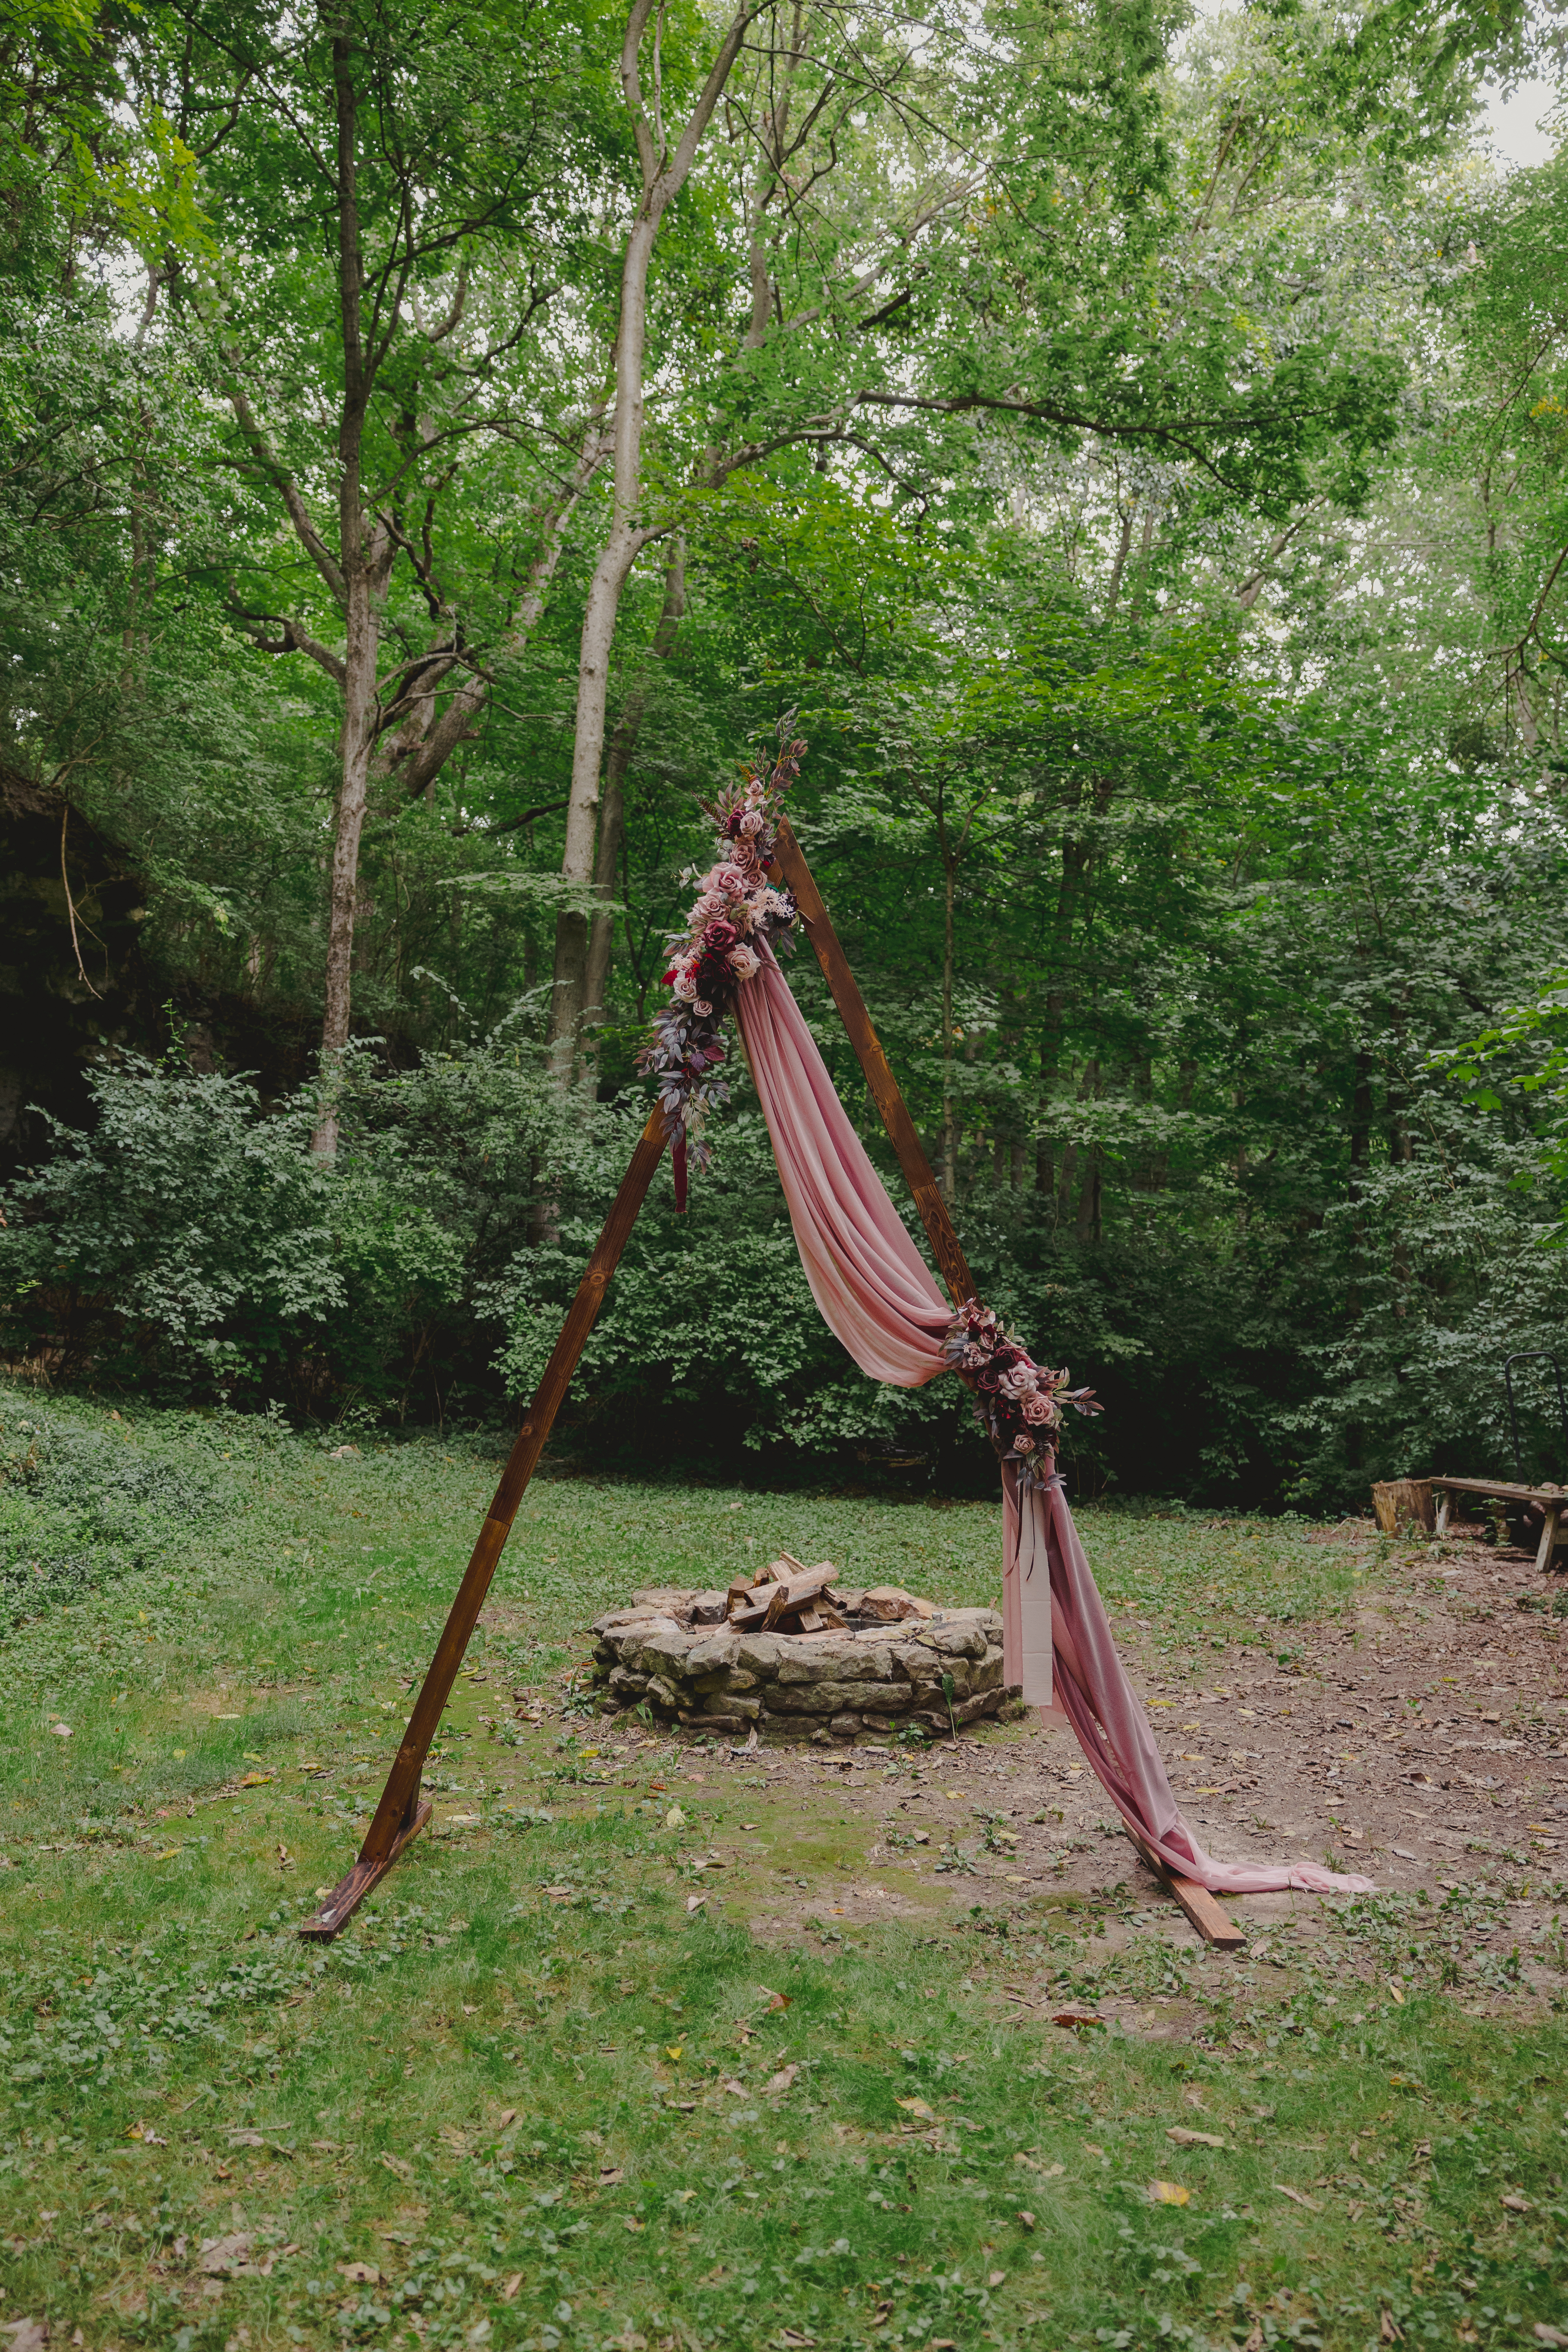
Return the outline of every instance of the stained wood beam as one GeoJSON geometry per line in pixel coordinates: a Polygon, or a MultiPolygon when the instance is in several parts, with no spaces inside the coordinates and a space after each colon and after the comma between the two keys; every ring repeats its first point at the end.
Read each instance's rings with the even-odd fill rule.
{"type": "Polygon", "coordinates": [[[546,1442],[669,1136],[669,1118],[657,1105],[645,1127],[500,1481],[358,1858],[319,1910],[298,1931],[307,1940],[331,1941],[427,1819],[432,1808],[420,1798],[422,1770],[520,1504],[546,1442]]]}
{"type": "Polygon", "coordinates": [[[773,875],[781,877],[794,894],[801,919],[914,1198],[932,1252],[956,1306],[974,1296],[974,1285],[948,1210],[862,996],[807,865],[786,818],[780,821],[773,875]]]}
{"type": "Polygon", "coordinates": [[[1205,1941],[1218,1950],[1238,1950],[1246,1948],[1247,1937],[1230,1918],[1213,1894],[1197,1882],[1171,1871],[1153,1850],[1129,1826],[1123,1822],[1125,1832],[1145,1864],[1179,1906],[1205,1941]]]}

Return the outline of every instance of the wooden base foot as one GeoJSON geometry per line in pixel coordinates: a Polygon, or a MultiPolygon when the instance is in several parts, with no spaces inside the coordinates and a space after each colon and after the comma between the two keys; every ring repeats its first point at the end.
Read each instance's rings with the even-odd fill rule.
{"type": "Polygon", "coordinates": [[[306,1940],[332,1941],[360,1904],[391,1867],[409,1843],[427,1822],[432,1813],[432,1801],[426,1800],[417,1806],[411,1822],[398,1832],[388,1852],[378,1861],[368,1864],[361,1857],[334,1888],[319,1911],[301,1924],[297,1932],[306,1940]]]}
{"type": "Polygon", "coordinates": [[[1247,1938],[1236,1926],[1211,1892],[1196,1882],[1171,1872],[1152,1851],[1128,1828],[1126,1832],[1138,1853],[1181,1908],[1205,1941],[1219,1950],[1245,1949],[1247,1938]]]}

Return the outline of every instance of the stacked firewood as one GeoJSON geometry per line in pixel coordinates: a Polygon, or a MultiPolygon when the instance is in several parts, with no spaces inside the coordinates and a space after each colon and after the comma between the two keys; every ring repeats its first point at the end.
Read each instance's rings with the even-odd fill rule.
{"type": "Polygon", "coordinates": [[[805,1635],[847,1629],[852,1622],[889,1623],[907,1618],[931,1618],[933,1605],[894,1587],[877,1587],[849,1594],[839,1591],[840,1574],[833,1563],[826,1561],[808,1567],[785,1552],[768,1563],[754,1578],[732,1580],[727,1594],[727,1621],[737,1631],[805,1635]]]}

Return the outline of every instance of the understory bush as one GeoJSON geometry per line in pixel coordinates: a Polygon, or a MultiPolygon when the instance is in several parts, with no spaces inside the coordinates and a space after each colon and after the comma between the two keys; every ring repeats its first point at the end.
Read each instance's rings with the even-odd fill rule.
{"type": "MultiPolygon", "coordinates": [[[[57,1130],[51,1159],[11,1187],[0,1232],[0,1308],[8,1347],[64,1380],[184,1403],[443,1423],[513,1414],[537,1382],[645,1115],[639,1098],[606,1106],[552,1087],[533,1047],[505,1025],[466,1047],[399,1071],[357,1056],[344,1078],[336,1159],[311,1157],[317,1098],[306,1090],[268,1106],[247,1080],[129,1057],[93,1075],[94,1125],[57,1130]]],[[[1068,1424],[1063,1461],[1075,1490],[1176,1494],[1195,1501],[1363,1505],[1370,1479],[1436,1467],[1513,1468],[1500,1362],[1513,1349],[1548,1348],[1568,1307],[1568,1265],[1543,1193],[1520,1182],[1521,1159],[1472,1116],[1425,1159],[1369,1169],[1352,1199],[1298,1223],[1245,1221],[1173,1192],[1093,1244],[1059,1227],[1051,1194],[985,1181],[966,1192],[957,1215],[978,1288],[1046,1360],[1098,1390],[1104,1417],[1068,1424]]],[[[667,1165],[654,1179],[559,1421],[559,1443],[606,1466],[833,1466],[858,1477],[887,1450],[914,1451],[941,1485],[987,1489],[995,1475],[961,1390],[945,1379],[916,1391],[880,1388],[861,1376],[822,1322],[804,1277],[761,1114],[743,1085],[680,1217],[667,1165]]],[[[1554,1402],[1531,1366],[1521,1380],[1526,1469],[1563,1472],[1554,1402]]],[[[59,1530],[42,1549],[63,1564],[94,1538],[59,1530]]],[[[918,1222],[895,1174],[889,1185],[918,1240],[918,1222]]]]}

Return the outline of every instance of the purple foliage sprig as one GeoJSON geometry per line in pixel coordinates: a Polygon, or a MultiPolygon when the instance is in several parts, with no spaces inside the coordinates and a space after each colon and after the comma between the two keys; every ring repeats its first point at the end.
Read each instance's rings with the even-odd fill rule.
{"type": "Polygon", "coordinates": [[[973,1391],[977,1422],[989,1436],[999,1456],[1015,1464],[1021,1489],[1043,1485],[1054,1468],[1056,1441],[1066,1403],[1087,1415],[1101,1411],[1090,1389],[1070,1390],[1068,1370],[1051,1370],[1036,1364],[1021,1342],[1006,1331],[995,1313],[971,1297],[955,1314],[943,1344],[945,1360],[973,1391]]]}
{"type": "Polygon", "coordinates": [[[734,1008],[738,989],[760,970],[763,947],[793,951],[796,908],[792,893],[773,888],[766,876],[774,857],[784,797],[795,779],[806,745],[781,729],[779,752],[765,775],[749,763],[712,804],[702,804],[723,845],[718,861],[705,874],[690,868],[683,877],[699,890],[683,929],[668,935],[669,1002],[654,1018],[652,1039],[637,1054],[637,1067],[658,1081],[660,1105],[672,1119],[671,1141],[678,1209],[685,1209],[688,1157],[700,1171],[708,1166],[710,1150],[702,1134],[708,1117],[730,1098],[722,1025],[734,1008]]]}

